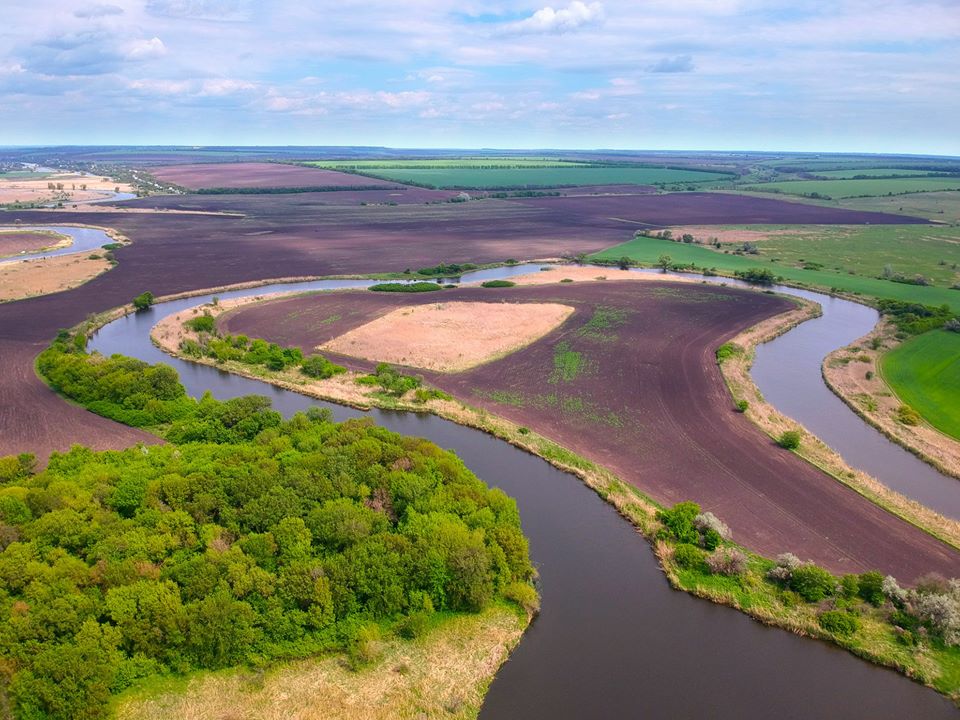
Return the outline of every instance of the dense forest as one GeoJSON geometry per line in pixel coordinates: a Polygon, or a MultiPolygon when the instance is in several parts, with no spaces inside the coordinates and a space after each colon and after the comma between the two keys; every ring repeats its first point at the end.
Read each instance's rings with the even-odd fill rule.
{"type": "Polygon", "coordinates": [[[411,636],[437,611],[475,611],[502,597],[529,602],[533,573],[515,502],[501,491],[488,488],[453,455],[424,440],[400,436],[361,419],[335,425],[326,411],[316,410],[284,421],[260,398],[194,401],[186,396],[175,372],[162,366],[132,366],[136,361],[85,354],[81,342],[64,337],[44,364],[74,394],[107,410],[141,413],[145,426],[165,418],[171,444],[100,453],[79,446],[52,457],[46,469],[36,473],[30,456],[0,458],[0,702],[18,718],[102,718],[111,695],[148,677],[233,666],[356,647],[374,626],[411,636]],[[139,383],[140,396],[125,408],[108,395],[111,389],[132,399],[127,383],[139,383]]]}

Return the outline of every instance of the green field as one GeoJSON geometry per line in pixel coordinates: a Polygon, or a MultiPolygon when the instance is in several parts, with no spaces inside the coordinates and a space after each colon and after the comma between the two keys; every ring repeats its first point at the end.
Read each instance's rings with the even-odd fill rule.
{"type": "Polygon", "coordinates": [[[820,171],[814,172],[817,176],[830,179],[851,179],[857,177],[887,177],[894,176],[898,177],[935,176],[943,175],[944,173],[925,170],[915,170],[900,168],[883,167],[881,168],[869,168],[820,171]]]}
{"type": "MultiPolygon", "coordinates": [[[[802,266],[806,260],[824,264],[824,269],[872,277],[880,277],[886,267],[910,277],[921,274],[935,285],[949,287],[960,282],[960,227],[909,225],[884,225],[880,226],[728,226],[724,228],[769,231],[769,237],[756,243],[759,254],[752,257],[767,262],[774,261],[779,265],[802,266]]],[[[728,250],[738,246],[724,245],[728,250]]]]}
{"type": "Polygon", "coordinates": [[[937,330],[912,338],[882,357],[881,366],[884,377],[903,402],[916,410],[932,425],[941,431],[960,440],[960,333],[937,330]]]}
{"type": "MultiPolygon", "coordinates": [[[[701,245],[679,243],[652,237],[637,237],[627,242],[592,255],[593,260],[615,261],[624,256],[643,265],[655,265],[660,255],[668,255],[674,263],[692,263],[701,268],[714,268],[725,274],[753,268],[768,268],[776,275],[782,276],[787,282],[825,290],[835,289],[869,298],[887,298],[936,306],[947,304],[956,312],[960,312],[960,290],[952,290],[945,286],[915,286],[831,269],[807,270],[787,263],[775,262],[761,256],[726,254],[709,249],[701,245]]],[[[805,260],[817,261],[817,257],[810,253],[805,253],[805,260]]]]}
{"type": "MultiPolygon", "coordinates": [[[[434,167],[412,166],[408,163],[401,167],[383,167],[382,163],[377,166],[353,164],[334,166],[343,170],[355,169],[379,178],[440,188],[476,188],[483,189],[618,184],[657,184],[723,182],[729,179],[729,175],[710,172],[651,167],[605,166],[590,166],[579,164],[570,164],[547,167],[434,167]]],[[[325,162],[324,167],[335,167],[325,162]]],[[[427,161],[431,165],[436,161],[427,161]]]]}
{"type": "Polygon", "coordinates": [[[807,180],[772,182],[748,186],[741,189],[757,192],[776,192],[804,196],[812,196],[817,195],[828,198],[846,198],[862,196],[881,196],[920,192],[951,190],[960,190],[960,177],[936,177],[848,180],[839,179],[825,180],[807,180]]]}

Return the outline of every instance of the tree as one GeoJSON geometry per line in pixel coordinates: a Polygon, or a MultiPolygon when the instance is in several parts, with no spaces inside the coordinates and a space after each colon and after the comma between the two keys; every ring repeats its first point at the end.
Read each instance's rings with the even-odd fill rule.
{"type": "Polygon", "coordinates": [[[154,304],[154,296],[151,292],[147,291],[135,297],[132,302],[136,310],[139,311],[146,310],[154,304]]]}
{"type": "Polygon", "coordinates": [[[633,263],[631,259],[626,256],[622,256],[618,261],[618,268],[621,270],[627,270],[631,267],[633,263]]]}
{"type": "Polygon", "coordinates": [[[795,450],[800,446],[802,434],[796,430],[789,430],[782,433],[777,440],[777,444],[781,447],[790,450],[795,450]]]}
{"type": "Polygon", "coordinates": [[[666,272],[672,267],[673,263],[671,256],[664,254],[658,257],[657,264],[663,272],[666,272]]]}

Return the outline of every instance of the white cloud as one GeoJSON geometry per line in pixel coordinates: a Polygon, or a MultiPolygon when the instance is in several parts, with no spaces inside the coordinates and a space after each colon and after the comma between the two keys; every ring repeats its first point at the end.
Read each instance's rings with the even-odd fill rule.
{"type": "Polygon", "coordinates": [[[574,0],[565,8],[557,10],[550,6],[539,9],[531,16],[525,19],[507,26],[506,31],[513,34],[560,34],[573,31],[585,26],[597,24],[604,20],[604,10],[601,2],[593,2],[587,4],[578,0],[574,0]]]}
{"type": "Polygon", "coordinates": [[[141,61],[160,57],[166,54],[167,50],[163,42],[157,36],[150,39],[144,39],[131,41],[124,46],[124,55],[127,60],[141,61]]]}
{"type": "Polygon", "coordinates": [[[122,15],[124,11],[122,8],[115,5],[103,4],[95,4],[78,9],[74,13],[75,18],[88,19],[100,18],[110,16],[122,15]]]}
{"type": "Polygon", "coordinates": [[[674,57],[664,58],[653,64],[648,68],[650,72],[657,73],[681,73],[692,72],[694,68],[693,58],[689,55],[680,55],[674,57]]]}

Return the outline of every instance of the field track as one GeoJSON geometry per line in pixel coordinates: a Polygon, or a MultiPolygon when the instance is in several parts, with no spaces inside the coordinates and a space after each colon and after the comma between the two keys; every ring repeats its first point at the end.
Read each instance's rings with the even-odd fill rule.
{"type": "MultiPolygon", "coordinates": [[[[737,540],[769,556],[789,550],[841,573],[876,568],[908,581],[934,569],[948,576],[960,575],[960,553],[892,516],[791,453],[778,448],[733,408],[714,359],[714,348],[743,329],[789,307],[788,301],[759,293],[675,283],[612,281],[599,283],[561,284],[499,290],[473,288],[424,295],[386,295],[364,292],[304,296],[243,307],[223,317],[223,330],[300,346],[304,352],[397,306],[459,300],[558,302],[574,305],[576,313],[554,332],[506,358],[455,375],[421,372],[430,382],[467,401],[537,431],[603,465],[663,503],[694,499],[729,523],[737,540]],[[625,310],[624,323],[594,335],[582,330],[599,306],[625,310]],[[579,369],[569,380],[556,376],[557,345],[580,353],[579,369]]],[[[363,371],[372,364],[333,354],[331,358],[363,371]]]]}

